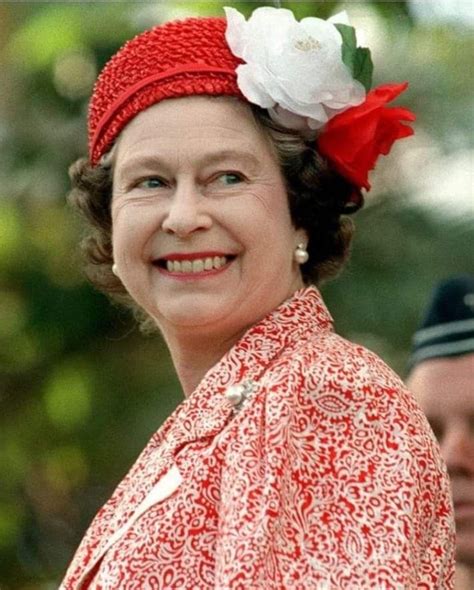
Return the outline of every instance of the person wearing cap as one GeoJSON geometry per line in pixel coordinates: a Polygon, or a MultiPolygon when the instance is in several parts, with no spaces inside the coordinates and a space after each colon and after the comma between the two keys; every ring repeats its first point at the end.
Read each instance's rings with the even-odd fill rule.
{"type": "Polygon", "coordinates": [[[370,90],[372,66],[368,49],[357,47],[355,33],[344,13],[327,21],[310,17],[298,22],[289,10],[266,7],[255,10],[247,21],[237,10],[226,8],[226,18],[190,18],[154,27],[128,42],[106,65],[95,86],[89,109],[89,157],[72,166],[72,201],[93,227],[85,243],[88,273],[96,286],[137,310],[143,322],[160,330],[167,344],[186,398],[153,437],[130,471],[91,524],[67,572],[61,589],[327,589],[452,588],[454,533],[451,501],[445,468],[421,410],[397,376],[374,354],[334,334],[331,318],[316,285],[338,272],[347,256],[353,227],[348,216],[363,205],[362,190],[371,188],[367,176],[380,154],[387,154],[395,140],[411,135],[409,110],[386,105],[405,89],[407,84],[388,84],[370,90]]]}
{"type": "Polygon", "coordinates": [[[460,275],[443,280],[435,287],[423,321],[414,336],[407,384],[418,400],[428,419],[439,442],[442,455],[446,463],[451,480],[457,533],[456,552],[458,567],[456,573],[456,588],[460,590],[472,590],[474,586],[474,275],[460,275]]]}

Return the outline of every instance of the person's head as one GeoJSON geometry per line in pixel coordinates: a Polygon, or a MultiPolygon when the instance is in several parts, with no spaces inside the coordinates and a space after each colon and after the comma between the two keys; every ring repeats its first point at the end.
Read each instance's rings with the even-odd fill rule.
{"type": "Polygon", "coordinates": [[[425,317],[420,328],[415,334],[407,384],[418,400],[430,423],[437,438],[451,478],[457,531],[457,557],[458,561],[474,566],[474,276],[465,275],[452,278],[442,282],[436,287],[425,317]]]}
{"type": "MultiPolygon", "coordinates": [[[[90,223],[94,231],[86,238],[87,273],[97,287],[122,301],[136,306],[156,322],[177,321],[187,325],[235,319],[235,328],[255,322],[303,284],[317,283],[338,273],[347,257],[353,228],[347,216],[362,205],[361,187],[369,188],[366,176],[380,152],[386,153],[394,140],[412,133],[400,120],[413,118],[404,109],[384,109],[384,104],[402,90],[402,86],[379,89],[368,101],[361,83],[354,79],[342,61],[342,38],[333,24],[313,18],[303,28],[289,12],[266,8],[254,11],[253,22],[268,28],[249,40],[245,20],[235,11],[228,11],[228,21],[218,18],[192,18],[155,27],[127,43],[107,64],[97,82],[89,111],[89,160],[81,160],[71,168],[73,187],[70,199],[90,223]],[[344,141],[346,119],[337,119],[359,105],[373,116],[377,111],[381,140],[375,137],[369,148],[358,145],[355,133],[350,141],[344,141]],[[283,57],[276,63],[271,54],[277,50],[273,19],[290,28],[287,40],[293,68],[287,68],[283,57]],[[317,73],[319,69],[328,68],[315,88],[300,83],[317,73]],[[330,119],[324,131],[316,142],[314,129],[330,119]],[[272,64],[252,63],[252,54],[269,59],[272,64]],[[302,61],[314,70],[290,72],[302,61]],[[324,43],[338,54],[320,51],[324,43]],[[261,53],[252,44],[267,45],[261,53]],[[353,143],[353,154],[342,154],[353,143]],[[308,91],[323,98],[308,99],[308,91]]],[[[368,115],[363,109],[355,115],[356,125],[368,115]]]]}

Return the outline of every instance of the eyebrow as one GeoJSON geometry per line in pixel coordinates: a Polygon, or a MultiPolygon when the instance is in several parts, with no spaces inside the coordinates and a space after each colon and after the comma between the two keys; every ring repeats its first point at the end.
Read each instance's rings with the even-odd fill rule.
{"type": "Polygon", "coordinates": [[[258,158],[253,154],[249,152],[240,150],[232,149],[226,150],[221,150],[215,153],[211,153],[207,154],[202,158],[201,162],[203,165],[216,164],[228,160],[239,160],[245,163],[250,166],[258,166],[259,162],[258,158]]]}
{"type": "MultiPolygon", "coordinates": [[[[257,168],[260,164],[257,156],[248,151],[233,149],[226,149],[206,154],[198,159],[200,166],[206,166],[214,164],[219,164],[229,160],[238,160],[248,166],[253,170],[257,168]]],[[[126,177],[135,170],[153,170],[158,166],[166,168],[168,167],[164,159],[157,155],[148,155],[146,156],[140,156],[132,157],[121,166],[118,172],[118,179],[121,180],[126,177]]]]}

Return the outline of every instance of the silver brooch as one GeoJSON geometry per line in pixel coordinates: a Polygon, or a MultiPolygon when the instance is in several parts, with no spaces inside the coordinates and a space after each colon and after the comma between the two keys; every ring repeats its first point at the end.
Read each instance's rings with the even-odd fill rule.
{"type": "Polygon", "coordinates": [[[245,404],[248,401],[255,391],[257,387],[256,383],[252,381],[246,381],[241,383],[230,386],[226,391],[224,395],[227,400],[232,407],[233,405],[234,412],[238,412],[245,404]]]}

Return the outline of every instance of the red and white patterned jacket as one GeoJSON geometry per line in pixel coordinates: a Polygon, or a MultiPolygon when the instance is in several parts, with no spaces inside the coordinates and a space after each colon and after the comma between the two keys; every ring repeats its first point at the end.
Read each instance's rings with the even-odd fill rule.
{"type": "Polygon", "coordinates": [[[314,286],[301,290],[253,328],[208,372],[194,393],[183,402],[153,437],[138,460],[93,521],[69,568],[62,590],[90,589],[289,590],[449,589],[453,587],[454,522],[447,475],[432,434],[420,409],[392,371],[377,356],[333,333],[331,317],[314,286]]]}

